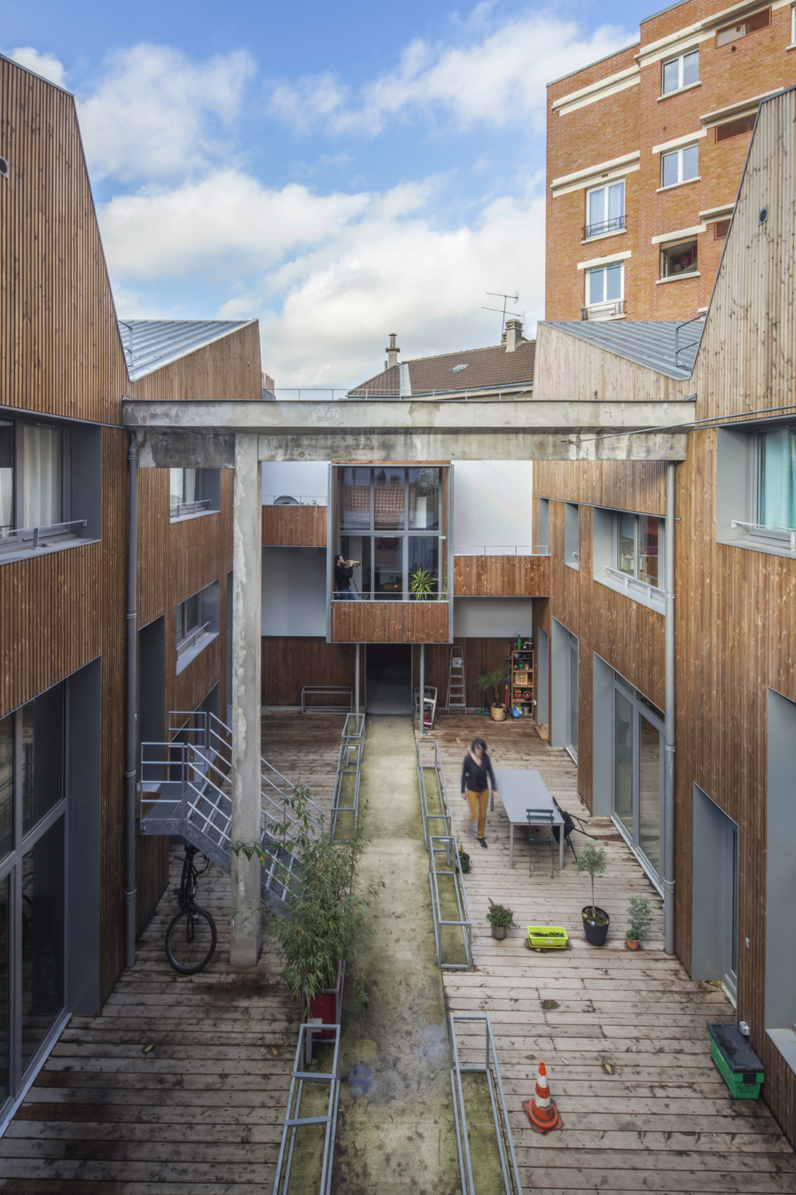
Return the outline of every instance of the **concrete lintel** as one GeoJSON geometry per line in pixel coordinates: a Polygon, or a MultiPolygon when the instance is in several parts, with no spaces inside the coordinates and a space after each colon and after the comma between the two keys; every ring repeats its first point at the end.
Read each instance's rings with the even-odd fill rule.
{"type": "Polygon", "coordinates": [[[235,468],[235,444],[234,435],[200,431],[168,432],[149,431],[139,454],[139,466],[161,468],[235,468]]]}

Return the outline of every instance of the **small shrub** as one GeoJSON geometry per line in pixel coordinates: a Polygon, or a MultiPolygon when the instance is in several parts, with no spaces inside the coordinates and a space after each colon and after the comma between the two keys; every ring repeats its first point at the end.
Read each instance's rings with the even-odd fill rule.
{"type": "Polygon", "coordinates": [[[630,898],[628,909],[628,921],[629,929],[626,936],[632,940],[640,940],[646,937],[651,922],[652,912],[649,900],[644,897],[634,896],[630,898]]]}
{"type": "Polygon", "coordinates": [[[518,928],[513,919],[513,911],[507,907],[500,904],[494,903],[489,897],[489,908],[487,914],[487,920],[492,927],[504,927],[508,929],[518,928]]]}

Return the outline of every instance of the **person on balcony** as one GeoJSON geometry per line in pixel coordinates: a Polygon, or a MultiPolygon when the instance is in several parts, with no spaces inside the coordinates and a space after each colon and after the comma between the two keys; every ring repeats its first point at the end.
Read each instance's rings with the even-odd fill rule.
{"type": "Polygon", "coordinates": [[[462,798],[469,801],[472,820],[478,819],[475,835],[482,848],[486,849],[488,845],[485,836],[485,826],[489,792],[487,777],[491,780],[493,794],[499,796],[496,786],[490,758],[486,751],[486,742],[480,738],[474,738],[470,749],[464,758],[461,784],[462,798]]]}
{"type": "Polygon", "coordinates": [[[339,600],[356,600],[355,594],[351,591],[350,584],[356,562],[352,560],[346,561],[340,553],[335,559],[334,572],[335,590],[334,597],[339,600]]]}

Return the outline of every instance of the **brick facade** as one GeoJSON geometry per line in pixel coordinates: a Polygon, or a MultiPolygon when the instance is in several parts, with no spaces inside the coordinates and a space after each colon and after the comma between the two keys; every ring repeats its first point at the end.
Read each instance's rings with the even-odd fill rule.
{"type": "Polygon", "coordinates": [[[770,5],[727,5],[720,0],[687,0],[641,23],[639,43],[548,86],[546,319],[580,319],[586,302],[587,262],[614,261],[624,255],[624,315],[630,319],[688,319],[707,307],[725,241],[718,221],[730,217],[750,140],[751,129],[716,139],[716,125],[754,116],[754,99],[796,82],[796,50],[793,46],[793,7],[790,1],[776,0],[770,5]],[[588,190],[623,179],[625,184],[625,226],[586,239],[588,190]],[[670,143],[686,139],[698,146],[698,175],[692,180],[662,190],[662,154],[681,147],[670,143]],[[698,82],[662,96],[663,63],[699,49],[698,82]],[[691,242],[697,242],[697,272],[677,274],[663,282],[662,250],[691,242]],[[716,32],[732,22],[749,21],[752,25],[769,22],[719,46],[716,32]],[[683,235],[664,242],[653,240],[680,231],[683,235]]]}

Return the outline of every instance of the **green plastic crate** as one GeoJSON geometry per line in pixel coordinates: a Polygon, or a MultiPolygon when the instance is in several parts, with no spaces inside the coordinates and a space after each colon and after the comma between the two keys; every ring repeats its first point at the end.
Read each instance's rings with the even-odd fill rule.
{"type": "MultiPolygon", "coordinates": [[[[742,1099],[758,1099],[765,1075],[763,1069],[743,1070],[733,1070],[719,1044],[714,1036],[710,1023],[708,1027],[712,1058],[719,1070],[733,1098],[742,1099]]],[[[725,1026],[718,1024],[717,1029],[722,1030],[725,1026]]],[[[756,1056],[752,1055],[755,1061],[759,1064],[756,1056]]]]}
{"type": "Polygon", "coordinates": [[[528,926],[529,945],[534,949],[567,949],[568,937],[565,927],[547,926],[528,926]]]}

